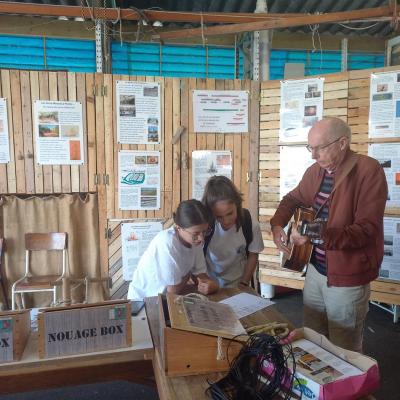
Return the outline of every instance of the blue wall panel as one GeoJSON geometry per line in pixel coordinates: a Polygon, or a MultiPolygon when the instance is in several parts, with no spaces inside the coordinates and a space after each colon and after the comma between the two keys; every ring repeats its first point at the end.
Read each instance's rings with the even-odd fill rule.
{"type": "MultiPolygon", "coordinates": [[[[302,63],[305,67],[305,76],[319,75],[340,72],[341,70],[341,51],[324,51],[322,54],[318,51],[313,52],[308,50],[287,50],[271,49],[270,68],[270,80],[284,79],[284,67],[286,63],[302,63]]],[[[365,69],[384,67],[384,53],[379,53],[348,52],[348,70],[365,69]]]]}
{"type": "MultiPolygon", "coordinates": [[[[112,72],[116,74],[147,75],[152,75],[182,77],[191,77],[229,79],[235,79],[235,49],[212,46],[203,47],[203,46],[162,45],[151,43],[124,43],[114,42],[112,45],[112,72]]],[[[236,75],[243,79],[244,67],[243,54],[239,53],[238,71],[236,75]]]]}
{"type": "Polygon", "coordinates": [[[96,70],[95,59],[95,46],[94,41],[86,40],[64,39],[40,37],[22,36],[0,35],[0,68],[46,70],[63,70],[81,72],[93,72],[96,70]]]}

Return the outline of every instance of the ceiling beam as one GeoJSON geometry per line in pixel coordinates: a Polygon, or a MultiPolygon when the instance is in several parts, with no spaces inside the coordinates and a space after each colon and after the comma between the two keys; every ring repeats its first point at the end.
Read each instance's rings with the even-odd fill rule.
{"type": "MultiPolygon", "coordinates": [[[[142,17],[133,9],[103,8],[93,8],[74,6],[48,5],[48,4],[27,3],[0,1],[0,14],[13,14],[43,16],[48,16],[81,17],[85,19],[91,19],[92,17],[96,19],[117,20],[117,19],[137,21],[142,17]]],[[[154,10],[140,10],[150,21],[199,23],[248,23],[279,18],[283,18],[291,15],[294,16],[297,14],[272,14],[262,13],[258,14],[250,13],[209,13],[187,12],[177,12],[154,10]]]]}
{"type": "Polygon", "coordinates": [[[188,29],[184,29],[177,31],[162,32],[158,35],[154,35],[152,39],[162,39],[160,40],[194,37],[228,34],[236,34],[241,32],[260,31],[270,29],[285,28],[299,26],[338,22],[347,22],[355,20],[359,20],[384,17],[391,17],[393,13],[390,6],[383,6],[381,7],[358,10],[320,14],[307,15],[303,14],[295,16],[290,16],[283,18],[260,21],[249,23],[245,23],[208,27],[204,26],[199,28],[188,29]]]}

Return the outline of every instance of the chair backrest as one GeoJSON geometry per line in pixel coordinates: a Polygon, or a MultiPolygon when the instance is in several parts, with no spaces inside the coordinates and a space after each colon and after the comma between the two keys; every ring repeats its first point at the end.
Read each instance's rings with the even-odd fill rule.
{"type": "Polygon", "coordinates": [[[52,232],[48,233],[29,233],[25,234],[25,246],[26,250],[34,251],[41,250],[62,250],[66,249],[67,243],[67,233],[63,232],[52,232]]]}

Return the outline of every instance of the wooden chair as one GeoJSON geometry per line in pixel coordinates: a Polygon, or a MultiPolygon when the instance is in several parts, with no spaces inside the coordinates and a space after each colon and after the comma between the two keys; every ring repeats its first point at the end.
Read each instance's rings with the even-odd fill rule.
{"type": "Polygon", "coordinates": [[[12,286],[12,309],[15,310],[15,299],[17,294],[21,294],[22,306],[24,309],[25,307],[24,293],[45,292],[53,292],[53,305],[57,303],[57,290],[63,283],[63,281],[66,277],[66,259],[67,237],[67,233],[62,233],[54,232],[52,233],[29,233],[25,234],[25,247],[26,251],[25,262],[25,272],[24,276],[16,281],[12,286]],[[59,274],[51,275],[33,275],[30,266],[30,256],[32,251],[62,251],[62,268],[59,274]]]}
{"type": "Polygon", "coordinates": [[[7,310],[9,309],[9,303],[7,291],[6,286],[5,276],[3,259],[3,255],[5,248],[5,240],[4,238],[0,238],[0,283],[3,300],[7,310]]]}

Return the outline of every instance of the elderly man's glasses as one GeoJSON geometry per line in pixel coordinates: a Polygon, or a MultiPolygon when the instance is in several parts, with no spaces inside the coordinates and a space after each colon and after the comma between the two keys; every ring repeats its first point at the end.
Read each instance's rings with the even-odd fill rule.
{"type": "Polygon", "coordinates": [[[209,227],[206,231],[198,232],[192,232],[184,228],[180,227],[179,228],[187,233],[192,236],[191,237],[192,241],[197,241],[201,235],[203,239],[204,238],[211,234],[212,230],[213,229],[209,227]]]}
{"type": "Polygon", "coordinates": [[[314,152],[312,151],[318,152],[324,149],[325,149],[335,143],[339,141],[344,136],[342,136],[331,142],[327,144],[313,147],[309,145],[306,145],[306,149],[310,152],[314,152]]]}

